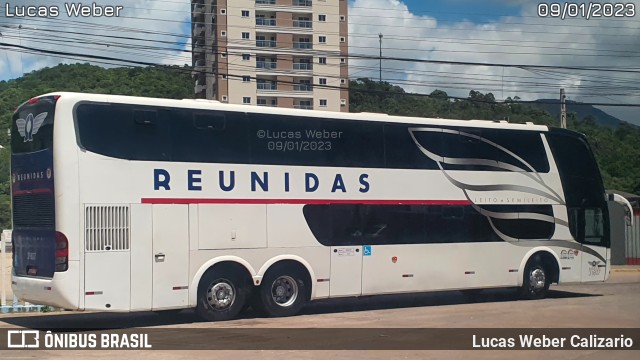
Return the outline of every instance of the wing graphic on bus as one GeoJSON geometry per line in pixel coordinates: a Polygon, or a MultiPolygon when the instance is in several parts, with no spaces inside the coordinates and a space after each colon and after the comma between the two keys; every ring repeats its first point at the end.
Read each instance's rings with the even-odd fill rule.
{"type": "Polygon", "coordinates": [[[46,111],[35,116],[33,122],[33,128],[31,134],[33,135],[37,134],[38,130],[39,130],[48,114],[46,111]]]}
{"type": "MultiPolygon", "coordinates": [[[[27,120],[25,119],[20,118],[16,120],[16,124],[18,131],[23,138],[27,137],[26,136],[25,129],[27,120]]],[[[32,114],[29,115],[32,116],[32,114]]]]}
{"type": "Polygon", "coordinates": [[[48,112],[44,112],[39,114],[34,117],[31,113],[27,115],[26,119],[20,118],[16,120],[16,124],[19,134],[24,138],[24,142],[33,141],[33,135],[37,134],[38,131],[42,125],[48,114],[48,112]]]}
{"type": "Polygon", "coordinates": [[[482,194],[486,197],[494,196],[496,192],[507,192],[529,197],[534,196],[545,199],[545,203],[563,205],[565,200],[554,189],[547,185],[532,165],[513,152],[498,144],[478,135],[458,130],[442,128],[423,127],[409,128],[410,134],[418,149],[426,156],[435,162],[447,180],[456,187],[461,189],[473,208],[487,218],[492,228],[499,237],[506,241],[518,241],[519,239],[505,233],[501,228],[506,228],[518,226],[516,222],[529,221],[547,223],[552,226],[564,226],[568,228],[568,222],[554,216],[551,206],[547,206],[550,210],[545,212],[527,211],[521,211],[517,205],[489,206],[485,204],[479,204],[473,201],[474,195],[482,194]],[[461,157],[447,156],[443,146],[445,138],[450,141],[454,139],[471,142],[485,147],[489,147],[492,152],[500,155],[501,160],[488,158],[474,157],[461,157]],[[491,180],[477,176],[478,171],[491,170],[500,172],[511,173],[509,177],[500,175],[487,177],[491,180]],[[430,139],[436,139],[433,144],[422,144],[417,137],[423,132],[429,133],[430,139]],[[435,144],[439,136],[444,137],[439,145],[435,144]]]}

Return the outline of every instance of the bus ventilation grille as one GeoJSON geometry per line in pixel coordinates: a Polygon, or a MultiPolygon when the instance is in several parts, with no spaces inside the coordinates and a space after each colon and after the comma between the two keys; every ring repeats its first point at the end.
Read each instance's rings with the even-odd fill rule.
{"type": "Polygon", "coordinates": [[[130,244],[130,233],[129,206],[85,206],[85,251],[108,251],[129,250],[130,244]]]}

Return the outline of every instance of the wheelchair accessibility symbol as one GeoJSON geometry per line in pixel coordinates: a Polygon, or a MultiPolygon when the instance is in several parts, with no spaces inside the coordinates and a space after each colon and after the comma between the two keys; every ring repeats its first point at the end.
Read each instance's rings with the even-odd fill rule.
{"type": "Polygon", "coordinates": [[[363,246],[363,256],[371,256],[372,254],[372,250],[371,246],[370,246],[366,245],[368,246],[363,246]]]}

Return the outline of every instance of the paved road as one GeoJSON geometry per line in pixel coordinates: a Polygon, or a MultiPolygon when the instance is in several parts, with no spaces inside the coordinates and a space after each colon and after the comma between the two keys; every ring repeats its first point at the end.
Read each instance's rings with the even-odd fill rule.
{"type": "MultiPolygon", "coordinates": [[[[94,313],[26,314],[0,316],[0,328],[120,328],[139,327],[179,329],[184,328],[227,328],[242,329],[265,328],[402,328],[410,327],[431,328],[470,328],[487,327],[510,328],[559,328],[563,327],[580,328],[640,328],[640,271],[614,272],[607,283],[553,286],[548,299],[536,301],[518,301],[511,289],[488,290],[479,298],[471,302],[456,292],[376,297],[327,301],[311,304],[298,317],[271,319],[260,317],[250,311],[238,320],[221,323],[200,322],[190,310],[173,315],[149,313],[117,314],[94,313]]],[[[459,358],[471,356],[471,352],[457,351],[330,351],[215,351],[215,357],[253,358],[257,357],[279,359],[283,357],[306,358],[319,358],[323,357],[357,359],[400,357],[405,358],[459,358]]],[[[110,358],[116,355],[125,358],[149,359],[209,357],[211,353],[191,351],[132,351],[116,353],[112,351],[72,352],[52,351],[31,352],[25,351],[13,351],[0,354],[1,359],[51,358],[69,355],[76,357],[110,358]]],[[[639,352],[607,351],[522,351],[516,352],[474,351],[472,356],[482,358],[545,358],[549,356],[566,359],[618,359],[637,358],[639,352]]]]}

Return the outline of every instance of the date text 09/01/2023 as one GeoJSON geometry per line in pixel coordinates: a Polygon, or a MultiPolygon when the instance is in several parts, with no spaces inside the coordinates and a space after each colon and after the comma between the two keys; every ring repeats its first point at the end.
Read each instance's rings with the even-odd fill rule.
{"type": "Polygon", "coordinates": [[[580,3],[576,2],[559,2],[555,3],[539,3],[537,6],[537,13],[539,17],[564,19],[575,18],[583,18],[587,20],[602,18],[624,18],[635,17],[636,13],[635,3],[612,3],[584,2],[580,3]]]}
{"type": "Polygon", "coordinates": [[[62,14],[71,17],[119,17],[124,7],[119,5],[117,6],[106,5],[102,6],[94,2],[90,5],[69,2],[64,4],[63,10],[58,6],[53,5],[49,6],[39,5],[18,5],[12,6],[8,3],[5,3],[5,17],[33,18],[34,17],[51,17],[56,18],[62,14]]]}

